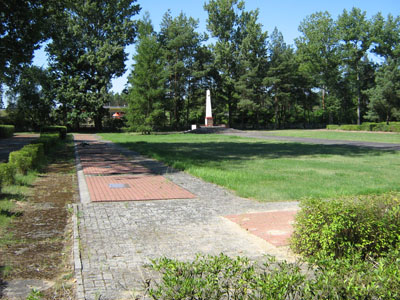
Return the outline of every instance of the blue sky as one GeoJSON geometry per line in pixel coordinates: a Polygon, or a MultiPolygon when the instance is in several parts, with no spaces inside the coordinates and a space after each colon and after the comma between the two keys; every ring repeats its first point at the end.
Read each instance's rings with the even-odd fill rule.
{"type": "MultiPolygon", "coordinates": [[[[245,6],[246,10],[251,10],[259,8],[259,21],[270,34],[276,26],[282,32],[286,42],[293,45],[295,38],[299,36],[298,27],[301,21],[307,16],[318,11],[327,11],[332,15],[334,19],[345,9],[349,10],[353,7],[357,7],[367,12],[368,17],[374,16],[377,12],[381,12],[385,17],[390,13],[395,16],[400,15],[400,0],[377,0],[373,1],[369,0],[307,0],[279,0],[275,1],[265,0],[245,0],[245,6]]],[[[138,18],[141,18],[144,12],[148,11],[156,31],[158,31],[163,16],[169,8],[173,17],[179,15],[181,11],[187,15],[199,20],[198,32],[205,32],[207,15],[203,8],[205,1],[193,0],[137,0],[142,9],[138,18]]],[[[132,62],[132,56],[134,52],[134,46],[132,45],[127,48],[129,55],[129,59],[126,63],[128,72],[123,76],[113,80],[113,92],[121,92],[126,83],[128,74],[131,68],[132,62]]],[[[43,50],[36,52],[34,63],[40,66],[46,66],[46,57],[43,50]]]]}

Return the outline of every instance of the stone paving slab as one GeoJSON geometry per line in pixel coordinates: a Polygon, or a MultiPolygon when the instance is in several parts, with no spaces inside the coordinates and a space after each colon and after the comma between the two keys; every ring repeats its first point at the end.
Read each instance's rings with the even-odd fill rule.
{"type": "Polygon", "coordinates": [[[185,199],[194,198],[196,196],[161,176],[145,176],[141,177],[125,176],[87,176],[86,181],[88,186],[91,199],[93,202],[108,201],[132,201],[172,199],[185,199]]]}
{"type": "MultiPolygon", "coordinates": [[[[194,198],[182,199],[118,202],[91,202],[87,193],[81,193],[81,204],[78,205],[76,214],[79,219],[79,244],[80,254],[78,258],[81,268],[77,270],[81,279],[78,285],[81,289],[76,298],[84,300],[107,299],[144,299],[144,282],[150,278],[156,278],[158,274],[146,267],[153,259],[167,257],[188,261],[194,259],[197,254],[206,254],[217,255],[222,252],[230,256],[244,255],[255,261],[263,261],[266,255],[274,255],[277,259],[293,261],[295,257],[291,255],[287,247],[277,247],[250,233],[233,222],[221,216],[281,210],[286,211],[298,209],[298,202],[288,202],[262,203],[238,197],[222,188],[185,173],[177,171],[158,162],[113,144],[102,141],[114,150],[125,155],[129,161],[137,163],[149,169],[152,173],[161,175],[176,185],[197,196],[194,198]]],[[[102,178],[108,176],[84,176],[88,182],[92,178],[102,178]]],[[[87,181],[80,179],[80,189],[87,181]]]]}
{"type": "Polygon", "coordinates": [[[289,246],[289,239],[293,232],[294,218],[298,210],[294,211],[281,211],[263,212],[234,215],[224,216],[229,220],[233,221],[249,232],[257,236],[278,247],[281,246],[289,246]]]}
{"type": "Polygon", "coordinates": [[[101,162],[85,161],[84,162],[80,161],[85,175],[105,175],[120,174],[145,175],[152,175],[150,170],[144,167],[139,165],[126,162],[115,162],[105,161],[101,162]]]}

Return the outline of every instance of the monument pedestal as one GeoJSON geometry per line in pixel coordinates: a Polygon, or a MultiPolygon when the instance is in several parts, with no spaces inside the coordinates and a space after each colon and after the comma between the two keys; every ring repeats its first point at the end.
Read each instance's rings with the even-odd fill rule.
{"type": "Polygon", "coordinates": [[[213,126],[213,118],[211,117],[206,117],[205,120],[205,126],[208,127],[213,126]]]}

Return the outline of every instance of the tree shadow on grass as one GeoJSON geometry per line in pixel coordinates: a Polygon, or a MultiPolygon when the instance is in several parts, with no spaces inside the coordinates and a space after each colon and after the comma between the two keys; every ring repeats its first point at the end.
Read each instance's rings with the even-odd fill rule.
{"type": "Polygon", "coordinates": [[[346,157],[380,156],[386,154],[393,154],[399,152],[392,150],[385,150],[354,146],[344,145],[328,145],[310,144],[294,143],[290,142],[286,143],[248,142],[241,140],[234,142],[207,142],[203,143],[195,142],[182,143],[170,142],[157,143],[141,141],[135,142],[116,143],[122,146],[138,152],[144,155],[160,159],[168,165],[172,166],[179,162],[180,169],[184,169],[186,164],[193,166],[200,166],[214,162],[230,161],[234,164],[245,160],[266,159],[294,158],[303,156],[314,157],[325,155],[338,155],[346,157]]]}

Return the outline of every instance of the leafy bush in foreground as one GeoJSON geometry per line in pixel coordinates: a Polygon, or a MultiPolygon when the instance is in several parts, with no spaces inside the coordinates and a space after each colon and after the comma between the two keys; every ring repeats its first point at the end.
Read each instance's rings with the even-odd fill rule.
{"type": "Polygon", "coordinates": [[[400,246],[400,198],[398,193],[389,193],[382,195],[368,195],[327,200],[308,199],[301,202],[301,211],[297,214],[291,244],[293,250],[301,255],[315,259],[351,257],[356,253],[363,258],[368,256],[377,257],[384,255],[393,248],[400,246]]]}
{"type": "Polygon", "coordinates": [[[374,260],[363,260],[356,256],[351,259],[344,259],[319,261],[309,269],[298,263],[277,262],[271,258],[266,258],[266,262],[261,266],[254,264],[244,257],[231,258],[222,254],[218,256],[199,256],[192,262],[182,262],[165,258],[153,261],[151,268],[161,273],[161,278],[151,281],[147,286],[150,296],[154,299],[176,300],[185,299],[211,300],[224,299],[269,299],[273,300],[294,299],[400,299],[400,262],[398,250],[388,251],[388,256],[374,260]]]}

